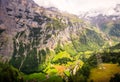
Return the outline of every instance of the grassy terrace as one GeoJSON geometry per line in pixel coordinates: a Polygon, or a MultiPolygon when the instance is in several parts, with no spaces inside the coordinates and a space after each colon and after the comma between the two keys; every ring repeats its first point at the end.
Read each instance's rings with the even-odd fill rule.
{"type": "Polygon", "coordinates": [[[115,75],[113,74],[120,73],[120,66],[117,65],[119,64],[109,64],[105,63],[100,65],[104,68],[102,69],[100,69],[100,67],[95,68],[91,70],[90,78],[89,78],[88,82],[92,82],[90,81],[97,82],[109,82],[111,77],[112,77],[115,75]]]}

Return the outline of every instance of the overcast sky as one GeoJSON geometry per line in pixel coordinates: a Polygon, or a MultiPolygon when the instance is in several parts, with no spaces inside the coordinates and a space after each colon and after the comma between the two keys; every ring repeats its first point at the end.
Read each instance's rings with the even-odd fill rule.
{"type": "Polygon", "coordinates": [[[95,9],[100,9],[104,8],[102,9],[107,8],[113,6],[115,6],[115,4],[119,4],[120,2],[120,0],[34,0],[38,5],[46,7],[49,7],[53,6],[58,8],[59,9],[63,11],[66,11],[70,13],[77,14],[82,11],[87,11],[95,9]]]}

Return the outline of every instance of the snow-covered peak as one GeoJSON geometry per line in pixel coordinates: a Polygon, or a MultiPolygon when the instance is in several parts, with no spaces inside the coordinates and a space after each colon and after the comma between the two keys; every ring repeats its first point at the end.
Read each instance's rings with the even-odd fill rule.
{"type": "Polygon", "coordinates": [[[95,17],[99,15],[106,16],[120,16],[120,4],[116,4],[115,6],[112,6],[108,8],[100,8],[95,10],[91,10],[87,12],[80,12],[80,16],[79,14],[80,18],[84,18],[95,17]]]}

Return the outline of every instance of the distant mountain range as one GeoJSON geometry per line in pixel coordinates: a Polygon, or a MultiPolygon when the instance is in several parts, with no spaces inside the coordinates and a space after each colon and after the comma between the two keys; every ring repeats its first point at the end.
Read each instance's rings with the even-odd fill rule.
{"type": "Polygon", "coordinates": [[[99,15],[108,16],[120,16],[120,4],[116,4],[116,5],[108,8],[100,9],[92,10],[85,12],[80,12],[80,15],[78,15],[82,18],[89,18],[94,17],[99,15]]]}
{"type": "Polygon", "coordinates": [[[102,31],[113,38],[114,38],[115,41],[116,39],[119,40],[120,38],[120,4],[116,4],[116,5],[117,6],[106,9],[104,9],[100,11],[101,10],[96,11],[92,11],[81,14],[80,17],[82,19],[88,21],[93,25],[100,28],[101,32],[102,31]]]}

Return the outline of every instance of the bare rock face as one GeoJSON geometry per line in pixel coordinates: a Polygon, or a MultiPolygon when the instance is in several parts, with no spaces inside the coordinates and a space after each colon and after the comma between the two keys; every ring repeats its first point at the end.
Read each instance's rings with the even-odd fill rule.
{"type": "MultiPolygon", "coordinates": [[[[23,30],[22,28],[24,28],[23,24],[27,22],[21,19],[24,19],[22,18],[26,19],[26,16],[30,16],[28,14],[27,8],[28,10],[28,6],[29,7],[35,6],[31,4],[35,3],[30,0],[1,0],[0,1],[0,53],[1,55],[10,57],[12,55],[13,51],[13,39],[17,32],[23,30]],[[32,2],[30,3],[28,3],[28,1],[32,2]]],[[[35,26],[38,24],[34,23],[29,24],[35,26]]],[[[32,13],[31,14],[32,16],[32,13]]]]}
{"type": "MultiPolygon", "coordinates": [[[[37,40],[39,40],[39,45],[36,46],[40,49],[48,47],[51,49],[55,48],[55,47],[60,36],[64,36],[62,34],[65,34],[61,31],[59,35],[59,29],[66,27],[68,26],[64,26],[68,23],[64,22],[65,21],[65,17],[64,17],[58,12],[53,11],[46,9],[42,7],[40,7],[31,0],[0,0],[0,40],[0,54],[6,56],[11,57],[13,53],[14,50],[13,45],[13,39],[18,39],[18,41],[21,41],[21,38],[15,38],[15,37],[18,33],[25,32],[27,39],[28,37],[27,42],[31,43],[30,40],[34,40],[33,36],[31,37],[30,33],[32,33],[33,34],[37,32],[31,32],[31,30],[34,31],[33,29],[35,29],[35,31],[39,30],[37,34],[38,34],[37,37],[41,37],[37,40]],[[56,40],[54,36],[57,34],[58,36],[57,35],[56,40]],[[56,18],[56,20],[52,19],[55,18],[56,18]]],[[[66,16],[66,21],[68,20],[66,16]]]]}

